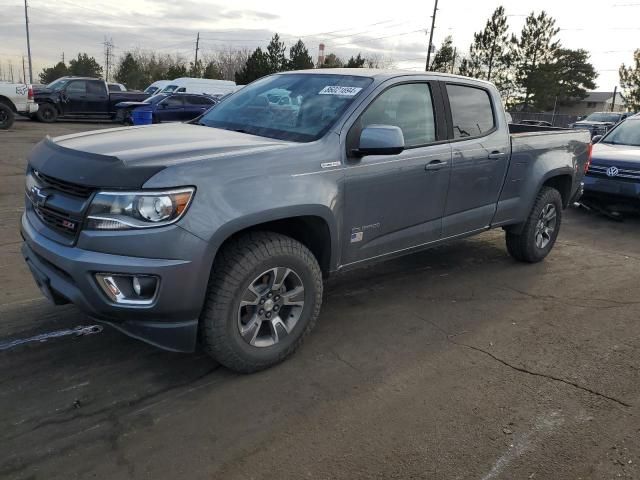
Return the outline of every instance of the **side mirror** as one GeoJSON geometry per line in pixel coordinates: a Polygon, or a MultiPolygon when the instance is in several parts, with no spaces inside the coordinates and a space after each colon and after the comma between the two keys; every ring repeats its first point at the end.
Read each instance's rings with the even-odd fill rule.
{"type": "Polygon", "coordinates": [[[596,135],[594,136],[593,136],[591,141],[592,143],[593,144],[598,143],[601,139],[602,141],[603,135],[596,135]]]}
{"type": "Polygon", "coordinates": [[[395,155],[401,153],[405,148],[405,143],[402,130],[398,126],[382,125],[369,125],[362,130],[358,147],[354,152],[357,156],[374,155],[395,155]]]}

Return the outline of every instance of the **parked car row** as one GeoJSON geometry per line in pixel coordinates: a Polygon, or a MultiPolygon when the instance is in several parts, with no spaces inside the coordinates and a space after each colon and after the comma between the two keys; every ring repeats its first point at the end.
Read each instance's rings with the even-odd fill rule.
{"type": "Polygon", "coordinates": [[[186,121],[191,120],[202,114],[214,105],[219,102],[218,98],[213,96],[192,94],[176,93],[159,93],[148,98],[142,102],[122,102],[115,105],[116,110],[115,121],[128,125],[133,125],[132,115],[134,111],[147,111],[152,113],[152,123],[158,123],[172,121],[186,121]]]}
{"type": "Polygon", "coordinates": [[[592,137],[598,135],[604,135],[616,125],[634,114],[633,112],[596,112],[587,116],[587,117],[568,126],[574,129],[586,129],[591,133],[592,137]]]}

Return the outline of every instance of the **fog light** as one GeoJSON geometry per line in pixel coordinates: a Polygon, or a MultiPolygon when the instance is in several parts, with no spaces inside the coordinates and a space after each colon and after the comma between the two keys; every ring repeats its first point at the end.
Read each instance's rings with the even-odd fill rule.
{"type": "Polygon", "coordinates": [[[157,281],[155,277],[147,276],[134,276],[132,282],[133,288],[136,294],[140,297],[151,297],[155,292],[157,281]]]}
{"type": "Polygon", "coordinates": [[[130,275],[102,273],[97,273],[95,277],[98,284],[110,300],[114,303],[127,305],[147,305],[152,303],[155,299],[158,288],[159,280],[156,276],[142,275],[138,276],[130,275]]]}

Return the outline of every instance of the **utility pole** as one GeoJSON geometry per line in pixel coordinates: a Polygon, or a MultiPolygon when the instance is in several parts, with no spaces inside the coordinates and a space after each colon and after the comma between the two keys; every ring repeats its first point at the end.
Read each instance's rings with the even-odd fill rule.
{"type": "MultiPolygon", "coordinates": [[[[104,47],[105,63],[105,81],[109,81],[110,68],[112,63],[112,54],[113,56],[112,50],[114,46],[111,38],[107,39],[105,35],[105,39],[103,43],[104,47]]],[[[63,56],[64,59],[64,53],[63,56]]]]}
{"type": "Polygon", "coordinates": [[[30,39],[29,26],[28,11],[27,0],[24,0],[25,12],[25,17],[26,33],[28,57],[29,69],[29,83],[33,83],[32,54],[31,56],[30,39]]]}
{"type": "Polygon", "coordinates": [[[197,68],[198,59],[199,43],[200,37],[198,31],[197,35],[195,51],[195,57],[194,68],[197,68]]]}
{"type": "Polygon", "coordinates": [[[433,35],[435,26],[436,16],[437,12],[438,0],[434,0],[434,9],[433,13],[430,33],[428,47],[426,64],[425,71],[428,71],[430,67],[431,52],[433,39],[433,35]]]}
{"type": "Polygon", "coordinates": [[[10,74],[11,82],[12,83],[14,83],[14,79],[13,66],[11,61],[9,61],[10,74]]]}
{"type": "Polygon", "coordinates": [[[611,112],[614,112],[615,107],[616,103],[617,91],[617,84],[614,88],[613,97],[612,103],[611,112]]]}
{"type": "Polygon", "coordinates": [[[62,62],[64,65],[65,61],[65,55],[63,51],[62,53],[62,62]]]}
{"type": "Polygon", "coordinates": [[[23,78],[23,83],[27,83],[26,71],[25,66],[25,61],[24,56],[22,56],[22,60],[23,78]]]}

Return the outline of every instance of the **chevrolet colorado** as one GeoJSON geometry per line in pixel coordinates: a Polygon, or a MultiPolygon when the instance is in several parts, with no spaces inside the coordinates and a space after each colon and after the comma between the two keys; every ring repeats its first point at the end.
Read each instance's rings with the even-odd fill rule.
{"type": "Polygon", "coordinates": [[[499,93],[490,82],[442,74],[360,69],[325,69],[276,74],[256,80],[189,124],[165,124],[104,130],[44,139],[30,152],[26,177],[26,209],[22,219],[23,255],[43,293],[56,303],[73,302],[90,316],[110,324],[129,335],[169,350],[193,352],[199,336],[204,349],[228,368],[252,373],[282,361],[298,347],[319,316],[324,278],[341,270],[404,254],[499,227],[505,229],[508,253],[521,262],[539,262],[547,256],[558,237],[563,209],[579,195],[591,148],[589,132],[507,124],[499,93]],[[269,100],[269,93],[285,91],[299,103],[294,115],[279,115],[269,100]]]}

